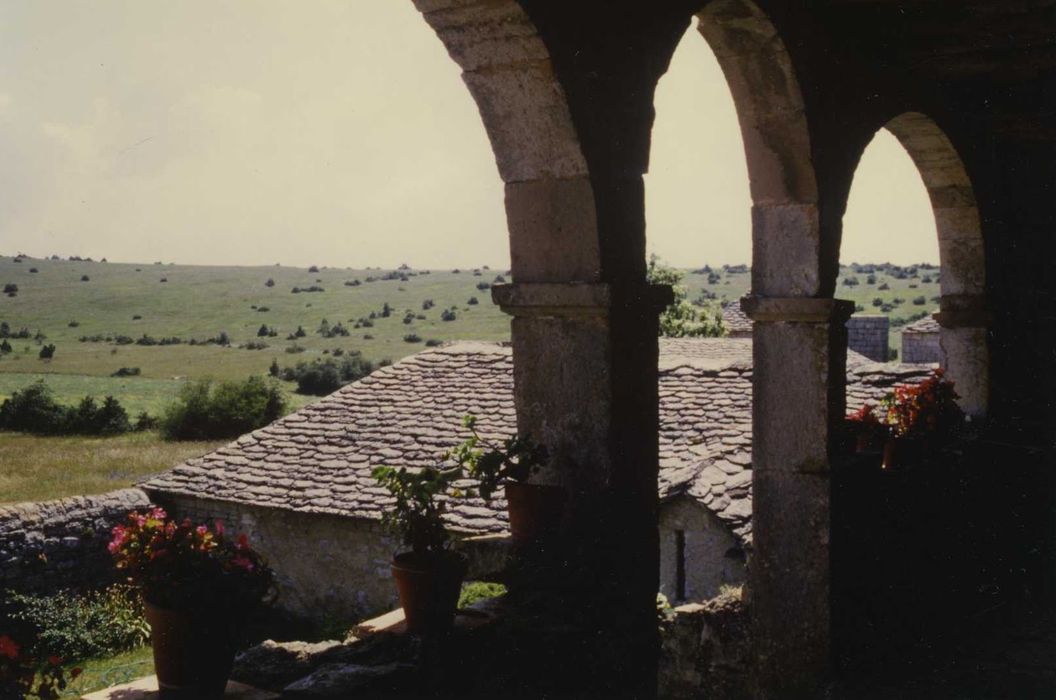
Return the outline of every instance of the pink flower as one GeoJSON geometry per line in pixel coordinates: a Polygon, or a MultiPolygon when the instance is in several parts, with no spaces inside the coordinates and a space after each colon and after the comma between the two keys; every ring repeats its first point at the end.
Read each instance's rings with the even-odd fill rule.
{"type": "Polygon", "coordinates": [[[248,558],[241,556],[236,556],[231,561],[232,565],[248,572],[252,572],[254,568],[253,562],[248,558]]]}
{"type": "Polygon", "coordinates": [[[222,520],[217,519],[214,524],[214,528],[217,536],[219,537],[223,537],[225,533],[225,528],[222,520]]]}

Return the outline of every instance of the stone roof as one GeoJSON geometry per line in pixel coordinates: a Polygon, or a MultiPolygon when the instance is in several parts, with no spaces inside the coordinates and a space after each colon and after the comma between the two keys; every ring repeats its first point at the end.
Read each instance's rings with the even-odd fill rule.
{"type": "MultiPolygon", "coordinates": [[[[467,414],[476,415],[482,434],[503,437],[515,431],[511,348],[503,343],[461,342],[415,354],[345,387],[323,399],[200,458],[192,459],[141,484],[148,492],[180,494],[267,507],[377,519],[391,501],[369,474],[378,465],[418,467],[430,465],[465,436],[460,420],[467,414]]],[[[751,539],[751,340],[722,338],[662,340],[659,367],[660,423],[660,497],[691,496],[718,515],[744,543],[751,539]]],[[[893,384],[922,378],[930,369],[920,365],[871,364],[853,357],[855,368],[849,371],[848,403],[853,409],[866,400],[878,400],[893,384]]],[[[455,499],[448,506],[449,525],[459,532],[494,533],[506,531],[505,502],[498,496],[489,504],[477,499],[455,499]]]]}
{"type": "Polygon", "coordinates": [[[727,333],[731,336],[740,337],[750,337],[752,332],[753,324],[752,320],[742,311],[738,301],[734,301],[724,305],[722,309],[722,316],[723,324],[727,333]]]}
{"type": "Polygon", "coordinates": [[[940,333],[940,326],[930,313],[923,318],[908,325],[903,329],[903,333],[940,333]]]}

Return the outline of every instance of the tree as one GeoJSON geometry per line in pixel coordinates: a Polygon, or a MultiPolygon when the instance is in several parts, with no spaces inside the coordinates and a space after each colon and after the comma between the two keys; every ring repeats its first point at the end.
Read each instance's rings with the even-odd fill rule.
{"type": "Polygon", "coordinates": [[[655,254],[650,257],[647,273],[647,281],[651,284],[670,285],[674,294],[674,301],[660,314],[659,333],[661,337],[718,337],[724,335],[721,307],[713,303],[699,310],[687,301],[687,290],[680,284],[685,274],[663,264],[655,254]]]}
{"type": "Polygon", "coordinates": [[[49,344],[42,347],[38,355],[40,359],[52,359],[56,350],[56,346],[53,344],[49,344]]]}

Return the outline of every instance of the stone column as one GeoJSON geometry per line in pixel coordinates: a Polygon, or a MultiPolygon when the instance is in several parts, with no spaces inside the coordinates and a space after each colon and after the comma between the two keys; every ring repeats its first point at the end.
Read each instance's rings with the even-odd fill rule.
{"type": "Polygon", "coordinates": [[[933,316],[940,326],[940,344],[943,359],[942,364],[960,397],[958,402],[964,412],[973,418],[982,418],[986,413],[989,395],[989,353],[987,341],[988,317],[984,296],[976,294],[943,294],[940,301],[940,311],[933,316]]]}
{"type": "MultiPolygon", "coordinates": [[[[519,429],[547,445],[551,463],[537,481],[564,486],[569,498],[559,540],[546,547],[517,552],[511,590],[521,614],[530,615],[539,639],[522,639],[525,648],[533,648],[559,667],[545,671],[551,679],[562,678],[562,694],[655,696],[657,642],[654,600],[658,585],[657,487],[658,451],[657,325],[659,311],[671,301],[671,288],[640,285],[629,287],[587,282],[536,282],[493,286],[493,300],[512,316],[515,397],[519,429]]],[[[547,691],[544,677],[530,680],[534,690],[547,691]]]]}
{"type": "Polygon", "coordinates": [[[753,639],[757,657],[756,678],[761,698],[820,698],[830,675],[830,506],[829,443],[832,430],[845,415],[846,322],[853,310],[852,302],[823,298],[783,298],[752,296],[742,299],[742,309],[753,321],[753,553],[749,574],[753,639]]]}

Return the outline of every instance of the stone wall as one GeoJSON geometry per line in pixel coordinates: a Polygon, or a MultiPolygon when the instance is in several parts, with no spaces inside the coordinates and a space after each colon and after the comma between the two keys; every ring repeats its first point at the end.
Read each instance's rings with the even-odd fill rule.
{"type": "Polygon", "coordinates": [[[718,595],[723,585],[741,585],[746,579],[745,554],[727,526],[712,513],[692,499],[683,496],[660,506],[660,591],[672,602],[685,600],[696,601],[708,599],[718,595]],[[680,596],[677,589],[678,569],[678,532],[682,532],[684,560],[685,596],[680,596]]]}
{"type": "Polygon", "coordinates": [[[50,592],[62,588],[99,587],[115,580],[115,572],[106,546],[112,527],[122,521],[130,510],[149,506],[149,501],[145,493],[138,489],[125,489],[99,495],[74,497],[58,500],[0,506],[0,590],[10,589],[22,592],[50,592]]]}
{"type": "Polygon", "coordinates": [[[846,324],[848,335],[847,347],[875,361],[886,362],[889,358],[889,319],[885,316],[867,316],[857,315],[851,317],[846,324]]]}
{"type": "MultiPolygon", "coordinates": [[[[330,514],[308,513],[171,494],[153,493],[153,498],[178,518],[188,517],[195,522],[223,521],[229,531],[247,534],[253,546],[259,550],[276,573],[279,594],[275,604],[278,609],[296,618],[318,621],[356,621],[399,607],[390,567],[391,557],[401,547],[378,522],[330,514]]],[[[469,578],[483,579],[504,567],[507,550],[505,539],[486,536],[468,539],[460,548],[470,558],[469,578]]]]}
{"type": "Polygon", "coordinates": [[[940,334],[936,332],[931,333],[905,332],[902,335],[902,356],[900,360],[905,363],[940,363],[942,359],[942,353],[940,345],[940,334]]]}
{"type": "Polygon", "coordinates": [[[664,699],[705,697],[726,700],[750,697],[749,676],[750,642],[746,604],[737,595],[724,595],[701,604],[694,603],[677,607],[670,611],[661,625],[661,649],[658,680],[658,697],[664,699]]]}
{"type": "Polygon", "coordinates": [[[303,513],[283,509],[267,508],[230,502],[158,493],[153,497],[178,518],[187,517],[198,523],[221,519],[229,531],[245,533],[275,571],[279,590],[276,607],[296,617],[309,619],[356,620],[394,608],[398,605],[395,587],[391,578],[390,561],[397,545],[378,523],[334,515],[303,513]]]}

